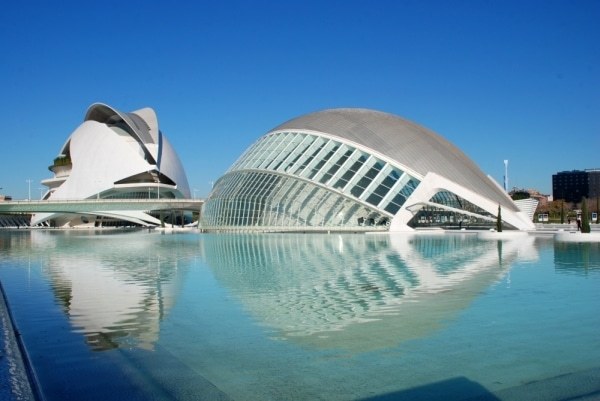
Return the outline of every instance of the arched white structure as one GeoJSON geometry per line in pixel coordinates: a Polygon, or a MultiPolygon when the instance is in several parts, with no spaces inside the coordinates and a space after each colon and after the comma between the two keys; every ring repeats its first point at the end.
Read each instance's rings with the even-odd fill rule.
{"type": "Polygon", "coordinates": [[[215,185],[204,206],[201,225],[206,229],[242,229],[286,231],[307,230],[372,230],[409,231],[421,225],[460,226],[467,225],[494,226],[499,206],[506,229],[533,229],[534,225],[494,180],[484,174],[464,153],[434,132],[394,115],[366,109],[331,109],[295,118],[271,130],[250,147],[215,185]]]}
{"type": "MultiPolygon", "coordinates": [[[[97,103],[89,107],[83,123],[69,136],[50,169],[54,173],[53,177],[41,182],[49,188],[43,199],[64,200],[97,198],[101,199],[180,198],[190,198],[190,190],[184,169],[174,149],[159,129],[156,114],[150,107],[128,113],[124,113],[104,104],[97,103]]],[[[88,215],[58,214],[37,214],[32,217],[32,225],[50,222],[56,226],[89,224],[98,216],[128,221],[138,224],[155,225],[161,223],[158,219],[143,211],[129,211],[104,213],[100,211],[90,210],[88,215]]]]}

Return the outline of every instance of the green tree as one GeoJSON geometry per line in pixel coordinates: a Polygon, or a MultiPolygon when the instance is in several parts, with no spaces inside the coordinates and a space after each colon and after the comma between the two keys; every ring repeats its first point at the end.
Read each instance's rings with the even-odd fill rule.
{"type": "Polygon", "coordinates": [[[560,218],[560,223],[563,224],[564,224],[564,201],[561,201],[560,218]]]}
{"type": "Polygon", "coordinates": [[[582,201],[581,224],[581,232],[584,233],[590,233],[591,229],[590,227],[589,220],[588,210],[586,198],[584,197],[582,201]]]}
{"type": "Polygon", "coordinates": [[[543,205],[539,204],[536,210],[536,214],[542,213],[546,213],[549,215],[550,221],[555,222],[561,221],[560,218],[562,212],[565,220],[569,217],[572,208],[571,204],[562,200],[555,200],[546,203],[543,205]]]}
{"type": "Polygon", "coordinates": [[[502,232],[502,226],[501,211],[501,207],[502,206],[498,205],[498,211],[496,223],[496,229],[498,232],[502,232]]]}
{"type": "Polygon", "coordinates": [[[511,193],[510,195],[513,200],[529,199],[531,196],[529,192],[522,190],[516,190],[512,192],[511,193]]]}

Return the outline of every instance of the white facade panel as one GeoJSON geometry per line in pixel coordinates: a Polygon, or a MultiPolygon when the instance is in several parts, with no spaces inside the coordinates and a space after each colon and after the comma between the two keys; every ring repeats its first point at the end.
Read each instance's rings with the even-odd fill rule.
{"type": "MultiPolygon", "coordinates": [[[[73,200],[95,198],[111,198],[134,199],[149,197],[174,198],[190,198],[190,191],[185,172],[176,152],[163,134],[159,130],[156,115],[152,109],[147,108],[131,113],[124,113],[104,104],[94,104],[88,109],[84,122],[69,136],[51,167],[54,177],[41,181],[49,190],[44,199],[59,200],[73,200]]],[[[81,216],[64,214],[37,214],[32,217],[32,225],[45,224],[62,225],[79,225],[84,220],[98,216],[128,221],[135,224],[152,225],[160,224],[159,220],[143,211],[115,213],[90,210],[85,219],[81,216]]]]}

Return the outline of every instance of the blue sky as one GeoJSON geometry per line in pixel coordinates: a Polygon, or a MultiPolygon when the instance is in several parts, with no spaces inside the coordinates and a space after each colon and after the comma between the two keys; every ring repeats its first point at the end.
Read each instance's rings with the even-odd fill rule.
{"type": "Polygon", "coordinates": [[[40,180],[52,176],[47,168],[71,132],[81,123],[89,105],[101,101],[125,112],[151,106],[157,113],[160,127],[179,153],[196,196],[207,196],[210,186],[249,145],[273,127],[302,114],[334,107],[365,107],[392,113],[430,128],[460,148],[486,172],[501,183],[504,171],[503,159],[509,159],[509,185],[551,192],[551,174],[565,170],[600,167],[600,0],[492,1],[481,0],[429,1],[113,1],[44,1],[6,2],[0,14],[0,106],[2,149],[1,192],[20,199],[28,197],[27,179],[31,179],[32,198],[39,197],[40,180]]]}

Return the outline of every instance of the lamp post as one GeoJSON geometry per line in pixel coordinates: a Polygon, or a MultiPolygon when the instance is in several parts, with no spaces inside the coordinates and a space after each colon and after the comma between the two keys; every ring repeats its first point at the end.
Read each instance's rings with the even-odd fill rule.
{"type": "Polygon", "coordinates": [[[31,198],[31,184],[32,180],[31,179],[27,179],[26,181],[28,184],[28,199],[30,202],[31,198]]]}
{"type": "Polygon", "coordinates": [[[504,160],[505,173],[504,176],[504,186],[505,192],[508,192],[508,160],[504,160]]]}
{"type": "Polygon", "coordinates": [[[43,196],[43,192],[42,192],[44,188],[42,187],[37,188],[39,189],[40,193],[40,200],[42,200],[43,196]]]}

